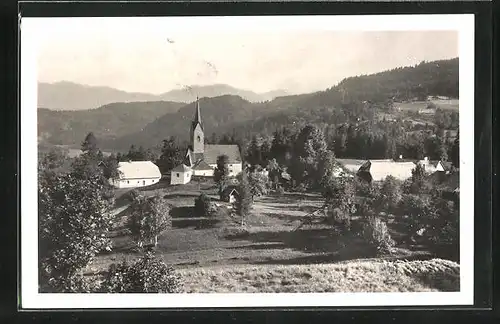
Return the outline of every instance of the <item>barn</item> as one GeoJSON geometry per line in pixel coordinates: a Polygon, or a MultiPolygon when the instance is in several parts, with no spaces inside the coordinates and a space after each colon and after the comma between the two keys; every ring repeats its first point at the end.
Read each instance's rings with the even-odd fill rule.
{"type": "Polygon", "coordinates": [[[119,162],[118,166],[118,170],[120,174],[118,179],[114,180],[110,178],[110,183],[117,188],[129,188],[142,187],[152,185],[159,182],[161,178],[161,173],[158,167],[153,162],[149,161],[129,161],[127,162],[119,162]]]}

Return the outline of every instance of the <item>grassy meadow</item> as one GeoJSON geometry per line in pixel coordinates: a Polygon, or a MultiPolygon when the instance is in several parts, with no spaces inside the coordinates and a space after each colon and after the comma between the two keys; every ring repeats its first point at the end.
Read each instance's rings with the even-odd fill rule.
{"type": "MultiPolygon", "coordinates": [[[[150,196],[160,193],[171,204],[172,228],[159,235],[156,254],[180,272],[185,279],[185,292],[303,292],[342,291],[415,291],[458,290],[458,263],[439,259],[440,255],[426,247],[410,242],[404,233],[405,225],[386,216],[391,235],[398,244],[391,255],[374,255],[359,234],[363,219],[355,216],[352,222],[353,230],[348,233],[340,233],[331,227],[323,224],[312,224],[296,229],[303,217],[322,205],[322,199],[318,194],[302,193],[288,193],[257,198],[245,225],[241,225],[239,218],[233,217],[229,211],[219,213],[215,219],[199,217],[194,213],[194,200],[202,192],[212,198],[224,211],[227,203],[219,201],[215,186],[209,182],[172,186],[163,181],[156,185],[140,189],[143,194],[150,196]]],[[[115,215],[116,221],[112,237],[114,247],[111,252],[99,255],[86,270],[87,275],[103,274],[111,264],[124,260],[133,261],[141,256],[127,231],[125,224],[129,214],[126,193],[131,189],[118,189],[115,215]]]]}

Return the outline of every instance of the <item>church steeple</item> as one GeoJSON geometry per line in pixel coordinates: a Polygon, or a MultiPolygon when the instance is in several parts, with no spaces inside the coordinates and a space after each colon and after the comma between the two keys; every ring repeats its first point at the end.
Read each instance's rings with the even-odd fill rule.
{"type": "Polygon", "coordinates": [[[191,125],[191,142],[192,148],[194,153],[204,153],[204,133],[201,118],[201,116],[198,96],[195,103],[195,115],[191,125]]]}
{"type": "Polygon", "coordinates": [[[202,125],[200,109],[199,103],[199,99],[197,96],[195,106],[195,116],[193,122],[192,121],[193,128],[195,128],[197,124],[201,124],[200,125],[203,130],[203,125],[202,125]]]}

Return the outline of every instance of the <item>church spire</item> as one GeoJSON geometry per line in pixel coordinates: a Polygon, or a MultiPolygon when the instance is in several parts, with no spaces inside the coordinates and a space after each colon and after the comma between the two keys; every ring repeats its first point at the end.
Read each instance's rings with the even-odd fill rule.
{"type": "Polygon", "coordinates": [[[200,112],[199,99],[197,95],[196,101],[195,108],[196,106],[195,117],[193,122],[193,126],[196,127],[197,124],[201,124],[200,125],[203,129],[203,127],[201,119],[201,114],[200,112]]]}

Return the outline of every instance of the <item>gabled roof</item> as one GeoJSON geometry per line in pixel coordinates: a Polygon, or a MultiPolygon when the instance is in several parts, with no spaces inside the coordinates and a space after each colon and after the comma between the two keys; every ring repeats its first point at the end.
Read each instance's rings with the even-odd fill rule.
{"type": "Polygon", "coordinates": [[[161,173],[158,167],[153,162],[149,161],[132,161],[128,162],[119,162],[118,167],[119,172],[120,170],[120,179],[129,179],[152,178],[161,178],[161,173]]]}
{"type": "Polygon", "coordinates": [[[340,163],[343,167],[345,169],[350,172],[357,172],[361,166],[362,165],[366,162],[366,160],[350,159],[336,159],[336,161],[340,163]]]}
{"type": "Polygon", "coordinates": [[[224,155],[228,156],[229,163],[241,163],[242,161],[238,145],[220,145],[206,144],[204,147],[204,151],[203,158],[206,163],[211,164],[216,164],[218,156],[224,155]]]}
{"type": "Polygon", "coordinates": [[[204,160],[201,160],[194,165],[193,170],[212,170],[212,166],[211,168],[204,160]]]}
{"type": "Polygon", "coordinates": [[[385,179],[389,175],[394,177],[400,180],[406,180],[412,176],[412,171],[415,167],[415,162],[398,162],[391,160],[369,160],[364,164],[360,167],[359,172],[366,172],[370,174],[373,181],[381,181],[385,179]]]}
{"type": "Polygon", "coordinates": [[[183,164],[180,165],[172,169],[172,171],[177,172],[187,172],[191,170],[192,169],[187,166],[183,164]]]}

